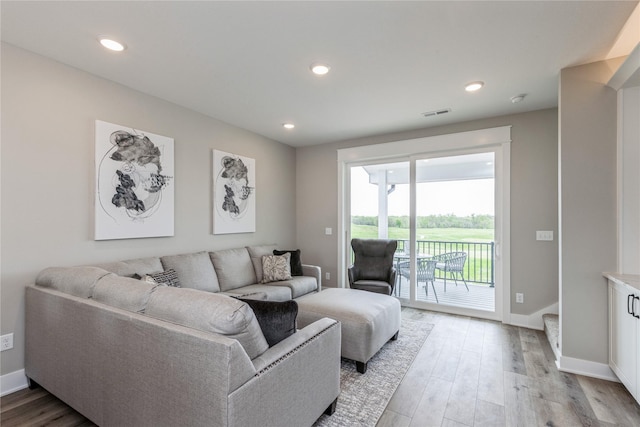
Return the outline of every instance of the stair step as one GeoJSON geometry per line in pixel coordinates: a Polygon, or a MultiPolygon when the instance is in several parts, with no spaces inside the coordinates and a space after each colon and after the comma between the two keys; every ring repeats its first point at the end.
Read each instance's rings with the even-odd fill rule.
{"type": "Polygon", "coordinates": [[[559,342],[559,316],[556,314],[547,313],[542,316],[544,325],[544,330],[551,347],[556,357],[556,361],[560,357],[559,342]]]}

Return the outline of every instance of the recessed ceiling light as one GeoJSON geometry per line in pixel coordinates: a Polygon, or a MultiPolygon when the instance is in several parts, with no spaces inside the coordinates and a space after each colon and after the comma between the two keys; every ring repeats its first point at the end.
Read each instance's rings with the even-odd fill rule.
{"type": "Polygon", "coordinates": [[[527,94],[521,94],[516,96],[515,96],[511,98],[511,102],[515,104],[515,103],[519,103],[519,102],[523,101],[526,95],[527,94]]]}
{"type": "Polygon", "coordinates": [[[295,125],[291,123],[283,123],[283,125],[282,126],[287,129],[291,129],[295,128],[295,125]]]}
{"type": "Polygon", "coordinates": [[[475,81],[477,82],[472,82],[468,84],[465,86],[465,90],[469,92],[473,92],[478,90],[482,88],[484,86],[484,82],[480,81],[475,81]]]}
{"type": "Polygon", "coordinates": [[[310,66],[310,69],[314,74],[319,75],[326,75],[330,70],[330,66],[323,64],[319,63],[315,63],[310,66]]]}
{"type": "Polygon", "coordinates": [[[119,52],[125,50],[126,46],[124,44],[109,38],[105,37],[100,37],[99,40],[100,44],[104,47],[110,50],[119,52]]]}

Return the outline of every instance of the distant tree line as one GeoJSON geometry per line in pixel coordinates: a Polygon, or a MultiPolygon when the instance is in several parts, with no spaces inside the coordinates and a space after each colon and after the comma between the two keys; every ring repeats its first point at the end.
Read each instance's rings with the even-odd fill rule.
{"type": "MultiPolygon", "coordinates": [[[[417,217],[417,228],[462,228],[485,229],[494,229],[494,215],[473,215],[461,217],[451,214],[445,215],[433,215],[417,217]]],[[[351,219],[352,224],[374,226],[378,226],[378,216],[352,216],[351,219]]],[[[398,228],[409,228],[409,216],[388,216],[388,226],[398,228]]]]}

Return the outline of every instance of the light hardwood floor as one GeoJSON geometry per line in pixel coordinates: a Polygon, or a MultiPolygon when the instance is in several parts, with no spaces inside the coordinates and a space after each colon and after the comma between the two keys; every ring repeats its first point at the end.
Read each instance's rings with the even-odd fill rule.
{"type": "Polygon", "coordinates": [[[423,319],[435,325],[378,423],[378,427],[431,426],[524,426],[570,426],[640,426],[640,407],[621,384],[559,372],[556,367],[553,353],[543,332],[501,324],[497,322],[404,308],[403,317],[423,319]]]}
{"type": "MultiPolygon", "coordinates": [[[[543,332],[503,325],[497,322],[405,308],[402,315],[408,318],[423,319],[435,325],[378,423],[378,427],[435,426],[449,427],[462,426],[547,426],[552,427],[573,426],[640,426],[640,407],[621,384],[558,372],[555,366],[553,353],[543,332]]],[[[93,424],[42,389],[20,391],[0,399],[0,422],[1,426],[89,426],[93,424]]]]}

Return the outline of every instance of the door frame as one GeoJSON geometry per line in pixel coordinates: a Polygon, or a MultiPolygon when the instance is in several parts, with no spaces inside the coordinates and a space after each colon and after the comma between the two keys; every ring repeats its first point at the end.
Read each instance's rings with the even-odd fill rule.
{"type": "Polygon", "coordinates": [[[445,156],[457,151],[480,149],[495,150],[495,201],[496,205],[495,220],[495,253],[496,258],[495,281],[502,286],[496,286],[496,312],[483,312],[447,306],[447,312],[502,321],[506,323],[510,322],[510,201],[510,158],[511,126],[498,127],[384,143],[337,150],[338,172],[338,246],[337,251],[338,287],[348,287],[347,276],[347,258],[350,240],[350,178],[349,167],[368,162],[383,162],[409,160],[419,156],[445,156]]]}

